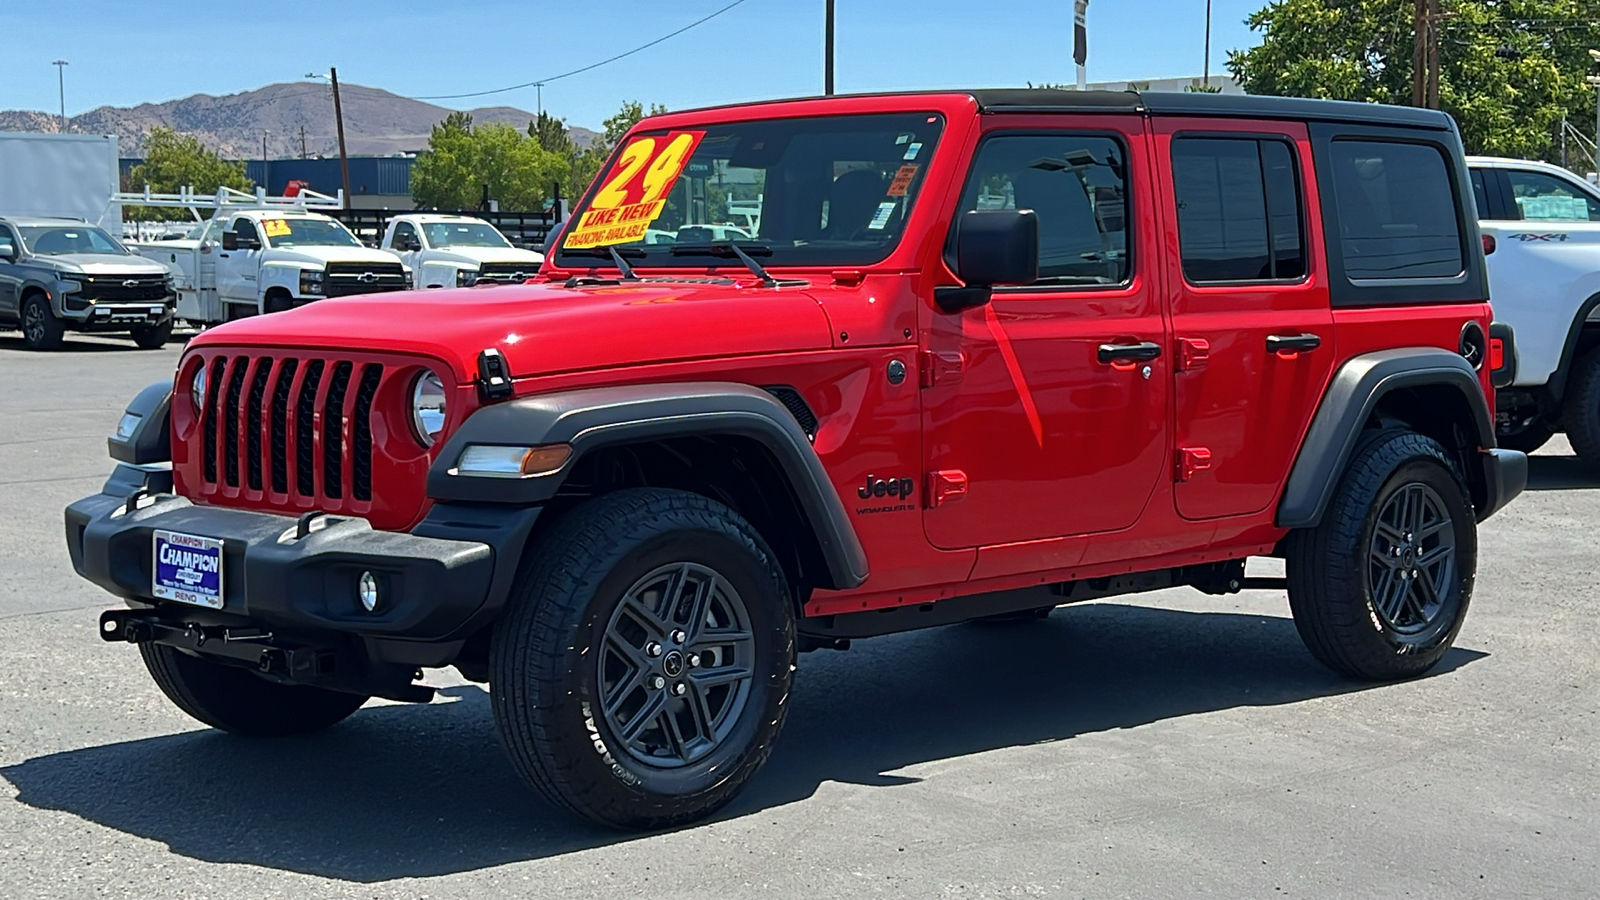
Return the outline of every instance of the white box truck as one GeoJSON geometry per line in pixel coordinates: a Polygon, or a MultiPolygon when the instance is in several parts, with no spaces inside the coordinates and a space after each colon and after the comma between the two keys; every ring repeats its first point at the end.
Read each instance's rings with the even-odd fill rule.
{"type": "Polygon", "coordinates": [[[114,199],[120,188],[118,137],[112,135],[18,133],[0,133],[0,215],[36,218],[43,217],[80,219],[119,237],[122,233],[121,209],[114,199]]]}

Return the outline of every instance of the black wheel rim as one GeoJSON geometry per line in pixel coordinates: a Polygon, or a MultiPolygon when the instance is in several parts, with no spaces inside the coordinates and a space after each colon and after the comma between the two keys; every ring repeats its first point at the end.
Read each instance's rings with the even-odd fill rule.
{"type": "Polygon", "coordinates": [[[606,724],[624,751],[635,760],[659,768],[676,768],[696,763],[716,749],[736,726],[750,697],[754,674],[754,638],[745,602],[727,579],[708,567],[690,563],[676,563],[653,570],[630,586],[609,620],[597,658],[600,702],[606,724]]]}
{"type": "Polygon", "coordinates": [[[1456,538],[1454,522],[1442,497],[1430,485],[1410,482],[1391,494],[1379,511],[1369,549],[1369,587],[1374,611],[1384,626],[1399,635],[1413,635],[1428,629],[1438,618],[1450,598],[1457,579],[1456,538]]]}
{"type": "Polygon", "coordinates": [[[24,335],[30,343],[39,343],[44,339],[46,325],[43,313],[38,302],[29,302],[24,310],[23,315],[23,327],[24,335]]]}

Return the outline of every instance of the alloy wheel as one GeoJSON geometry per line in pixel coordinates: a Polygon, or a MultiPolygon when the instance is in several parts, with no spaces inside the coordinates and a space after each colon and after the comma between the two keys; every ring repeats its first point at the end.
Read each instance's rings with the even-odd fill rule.
{"type": "Polygon", "coordinates": [[[1408,483],[1393,492],[1380,508],[1369,545],[1368,585],[1374,611],[1385,627],[1400,635],[1417,634],[1429,628],[1444,607],[1457,575],[1455,526],[1444,500],[1432,487],[1421,483],[1408,483]]]}

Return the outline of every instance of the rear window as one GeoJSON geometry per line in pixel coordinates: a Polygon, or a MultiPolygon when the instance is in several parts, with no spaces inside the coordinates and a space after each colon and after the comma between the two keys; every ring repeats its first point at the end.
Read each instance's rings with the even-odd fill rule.
{"type": "Polygon", "coordinates": [[[1439,149],[1431,145],[1371,140],[1334,140],[1330,147],[1333,186],[1341,228],[1340,238],[1347,277],[1353,280],[1455,277],[1464,271],[1461,230],[1447,162],[1439,149]]]}
{"type": "Polygon", "coordinates": [[[1299,279],[1306,274],[1297,174],[1290,145],[1277,139],[1207,138],[1177,138],[1172,142],[1173,175],[1177,205],[1181,257],[1185,277],[1192,283],[1299,279]]]}

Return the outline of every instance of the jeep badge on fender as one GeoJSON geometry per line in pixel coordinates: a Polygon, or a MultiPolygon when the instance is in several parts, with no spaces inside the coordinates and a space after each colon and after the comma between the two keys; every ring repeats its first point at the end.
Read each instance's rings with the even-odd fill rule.
{"type": "Polygon", "coordinates": [[[906,499],[910,497],[915,487],[914,479],[902,477],[886,480],[878,479],[870,473],[866,478],[865,484],[857,489],[858,497],[862,499],[889,497],[900,499],[906,499]]]}
{"type": "Polygon", "coordinates": [[[451,666],[488,688],[494,722],[516,773],[557,807],[619,829],[665,830],[708,817],[734,799],[768,758],[788,710],[798,654],[890,632],[995,616],[1030,619],[1063,604],[1180,585],[1217,595],[1271,585],[1286,592],[1299,633],[1315,658],[1348,677],[1387,682],[1426,673],[1451,649],[1472,598],[1479,524],[1524,489],[1527,457],[1496,446],[1486,345],[1492,318],[1470,188],[1455,125],[1440,111],[1272,97],[1028,89],[831,97],[657,114],[633,126],[550,243],[538,280],[357,297],[326,296],[284,315],[245,317],[191,338],[172,379],[138,395],[109,442],[117,473],[66,511],[69,557],[80,574],[128,602],[101,615],[100,639],[135,644],[158,686],[185,712],[209,726],[253,737],[317,732],[357,712],[369,697],[422,703],[434,696],[421,672],[451,666]],[[1244,579],[1246,559],[1284,558],[1288,577],[1244,579]]]}

